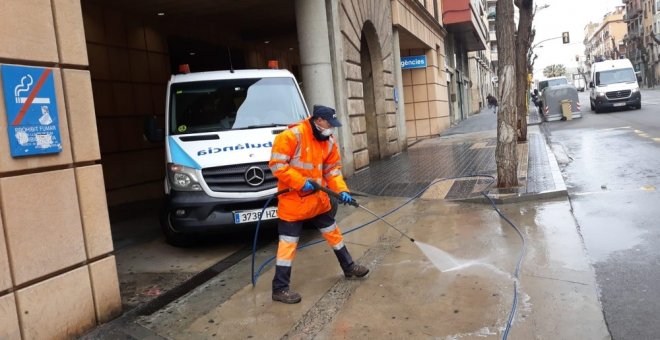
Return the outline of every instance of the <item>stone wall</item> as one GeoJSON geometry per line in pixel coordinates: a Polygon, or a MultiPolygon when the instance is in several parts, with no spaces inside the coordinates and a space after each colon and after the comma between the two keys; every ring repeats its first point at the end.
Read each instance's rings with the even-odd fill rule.
{"type": "Polygon", "coordinates": [[[8,0],[0,2],[0,64],[5,64],[49,68],[53,71],[62,151],[55,154],[12,158],[9,151],[5,97],[14,94],[0,92],[0,143],[0,339],[72,338],[120,313],[121,305],[112,243],[103,180],[91,83],[80,2],[75,0],[8,0]]]}

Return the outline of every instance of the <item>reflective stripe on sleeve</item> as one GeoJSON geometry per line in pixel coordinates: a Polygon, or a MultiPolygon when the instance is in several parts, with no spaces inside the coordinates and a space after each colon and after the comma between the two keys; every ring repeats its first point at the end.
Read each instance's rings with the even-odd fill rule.
{"type": "Polygon", "coordinates": [[[307,170],[312,170],[314,169],[314,165],[311,163],[301,162],[301,161],[297,159],[293,159],[290,163],[290,165],[296,167],[301,168],[307,170]]]}
{"type": "Polygon", "coordinates": [[[325,174],[324,175],[325,178],[330,178],[336,176],[342,175],[341,171],[339,169],[335,169],[325,174]]]}
{"type": "Polygon", "coordinates": [[[326,170],[333,168],[340,165],[339,161],[331,164],[325,164],[323,165],[323,169],[326,170]]]}
{"type": "Polygon", "coordinates": [[[271,171],[271,172],[275,173],[278,170],[288,165],[286,164],[281,163],[277,163],[269,167],[271,171]]]}
{"type": "Polygon", "coordinates": [[[289,161],[290,159],[291,158],[287,155],[279,153],[272,153],[271,155],[271,159],[286,161],[289,161]]]}

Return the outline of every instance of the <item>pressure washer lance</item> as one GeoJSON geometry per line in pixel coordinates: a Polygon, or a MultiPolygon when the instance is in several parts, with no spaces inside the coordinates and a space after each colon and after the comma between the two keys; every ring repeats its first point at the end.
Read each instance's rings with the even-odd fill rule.
{"type": "MultiPolygon", "coordinates": [[[[375,213],[369,209],[358,203],[355,199],[351,199],[351,201],[345,203],[352,206],[361,208],[378,219],[386,224],[414,243],[415,240],[397,228],[389,222],[375,213]]],[[[342,202],[341,195],[327,188],[320,185],[317,182],[311,181],[310,182],[315,189],[316,190],[320,190],[342,202]]]]}

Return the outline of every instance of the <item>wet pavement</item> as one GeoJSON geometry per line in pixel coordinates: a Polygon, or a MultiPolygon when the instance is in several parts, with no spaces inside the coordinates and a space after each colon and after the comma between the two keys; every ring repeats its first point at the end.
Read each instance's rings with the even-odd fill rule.
{"type": "MultiPolygon", "coordinates": [[[[582,121],[565,124],[549,124],[553,145],[565,153],[567,161],[563,168],[572,207],[590,260],[594,266],[605,318],[614,339],[660,339],[660,325],[657,321],[660,314],[660,294],[657,288],[660,277],[660,225],[658,221],[660,200],[660,146],[660,120],[656,117],[660,107],[660,91],[642,91],[642,110],[620,110],[599,114],[584,109],[582,121]]],[[[581,96],[582,106],[588,108],[588,96],[581,96]]]]}
{"type": "MultiPolygon", "coordinates": [[[[353,257],[372,271],[365,280],[345,280],[329,247],[323,243],[300,250],[293,267],[292,286],[304,296],[298,305],[273,304],[270,297],[270,283],[273,273],[272,264],[266,267],[255,287],[250,284],[250,257],[238,258],[203,283],[166,306],[143,314],[131,310],[118,319],[100,327],[85,337],[89,339],[122,338],[184,339],[243,338],[448,338],[501,338],[512,304],[514,279],[512,275],[523,244],[515,231],[487,204],[466,202],[480,196],[488,180],[466,176],[495,174],[494,148],[495,144],[494,115],[482,112],[449,131],[448,136],[420,141],[398,156],[374,164],[348,179],[350,188],[368,194],[359,201],[378,214],[387,213],[427,187],[422,196],[386,218],[390,222],[415,239],[415,244],[380,221],[351,232],[356,227],[374,219],[362,209],[342,207],[337,218],[353,257]],[[453,179],[430,184],[446,176],[453,179]]],[[[510,338],[609,339],[599,301],[592,268],[587,260],[556,161],[538,126],[530,126],[529,143],[519,145],[521,186],[512,191],[492,190],[493,195],[506,204],[499,206],[525,235],[526,243],[518,294],[519,299],[510,338]]],[[[257,265],[274,255],[276,244],[272,241],[257,251],[257,265]]],[[[319,239],[316,230],[305,230],[301,243],[319,239]]],[[[210,257],[219,260],[233,255],[219,253],[210,257]]]]}

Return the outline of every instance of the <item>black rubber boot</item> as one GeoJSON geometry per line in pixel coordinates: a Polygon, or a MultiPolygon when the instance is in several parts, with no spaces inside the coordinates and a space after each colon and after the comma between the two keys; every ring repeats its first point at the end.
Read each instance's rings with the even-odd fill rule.
{"type": "Polygon", "coordinates": [[[277,301],[288,304],[292,304],[299,303],[301,300],[301,296],[299,293],[289,290],[282,290],[284,291],[279,291],[275,292],[275,290],[272,294],[272,299],[273,301],[277,301]]]}

